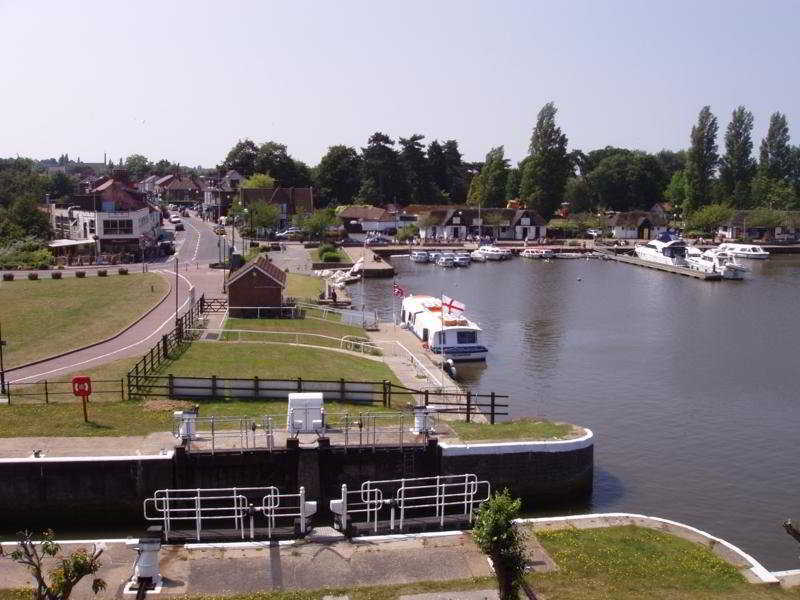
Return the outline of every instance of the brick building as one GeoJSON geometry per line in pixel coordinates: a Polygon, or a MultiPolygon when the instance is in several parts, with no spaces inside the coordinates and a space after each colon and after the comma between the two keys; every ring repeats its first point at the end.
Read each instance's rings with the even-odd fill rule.
{"type": "Polygon", "coordinates": [[[232,317],[245,316],[251,311],[237,310],[243,307],[251,308],[260,307],[280,307],[283,302],[283,291],[286,286],[287,275],[284,271],[271,262],[265,256],[261,255],[242,266],[229,277],[227,284],[229,303],[229,313],[232,317]]]}

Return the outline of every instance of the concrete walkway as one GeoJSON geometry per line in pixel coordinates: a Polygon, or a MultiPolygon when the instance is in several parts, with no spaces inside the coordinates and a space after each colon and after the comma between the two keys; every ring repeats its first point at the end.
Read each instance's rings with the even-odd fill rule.
{"type": "MultiPolygon", "coordinates": [[[[173,450],[180,442],[174,438],[171,432],[155,432],[145,436],[95,437],[28,437],[0,438],[0,459],[11,458],[29,458],[34,450],[42,450],[44,458],[62,457],[91,457],[116,456],[157,455],[164,449],[168,452],[173,450]]],[[[76,411],[80,410],[76,404],[76,411]]]]}
{"type": "MultiPolygon", "coordinates": [[[[444,535],[371,540],[363,537],[351,542],[339,535],[316,536],[319,541],[302,541],[283,543],[169,546],[162,549],[160,560],[161,573],[165,580],[161,595],[207,595],[238,594],[274,590],[337,588],[351,589],[359,586],[404,584],[422,581],[442,581],[492,576],[486,558],[477,548],[468,533],[452,532],[444,535]]],[[[136,553],[119,540],[109,544],[101,558],[103,566],[97,575],[107,582],[107,591],[95,597],[89,589],[90,578],[85,579],[75,589],[71,597],[75,600],[87,600],[91,598],[121,598],[124,584],[131,574],[136,553]]],[[[8,560],[0,560],[0,588],[21,588],[30,582],[30,577],[24,569],[8,560]]],[[[63,551],[69,552],[88,545],[63,544],[63,551]]],[[[11,546],[4,544],[4,550],[9,551],[11,546]]],[[[326,529],[326,533],[333,534],[333,530],[326,529]]]]}

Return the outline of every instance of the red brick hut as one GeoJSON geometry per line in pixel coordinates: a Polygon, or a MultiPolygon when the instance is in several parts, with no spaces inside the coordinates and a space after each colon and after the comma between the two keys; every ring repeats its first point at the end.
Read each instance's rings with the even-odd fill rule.
{"type": "MultiPolygon", "coordinates": [[[[259,310],[236,310],[241,307],[253,308],[258,307],[281,307],[283,302],[283,291],[286,286],[287,277],[285,272],[270,261],[265,256],[261,255],[242,266],[229,277],[227,285],[229,301],[229,311],[231,316],[258,316],[259,310]]],[[[278,316],[281,311],[262,311],[262,316],[278,316]]]]}

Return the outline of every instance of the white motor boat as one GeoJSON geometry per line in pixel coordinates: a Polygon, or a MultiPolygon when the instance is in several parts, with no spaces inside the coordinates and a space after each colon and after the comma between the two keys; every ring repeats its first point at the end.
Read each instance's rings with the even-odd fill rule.
{"type": "Polygon", "coordinates": [[[747,269],[738,263],[733,255],[728,252],[716,248],[702,251],[698,248],[692,247],[687,248],[686,261],[688,267],[693,270],[706,273],[719,274],[725,279],[742,280],[747,269]]]}
{"type": "Polygon", "coordinates": [[[716,250],[724,251],[738,258],[763,259],[768,259],[770,253],[758,245],[735,243],[723,243],[718,246],[716,250]]]}
{"type": "Polygon", "coordinates": [[[685,259],[686,253],[686,245],[685,241],[681,239],[668,241],[652,240],[646,243],[635,246],[634,250],[637,257],[645,261],[674,266],[684,267],[688,266],[685,259]]]}
{"type": "Polygon", "coordinates": [[[428,251],[429,261],[429,262],[434,263],[436,263],[441,256],[442,256],[443,252],[437,251],[428,251]]]}
{"type": "Polygon", "coordinates": [[[505,259],[504,252],[503,250],[495,246],[481,246],[478,250],[487,260],[492,261],[499,261],[505,259]]]}
{"type": "Polygon", "coordinates": [[[521,258],[536,259],[553,258],[555,253],[551,250],[543,249],[527,248],[520,253],[521,258]]]}
{"type": "Polygon", "coordinates": [[[412,251],[410,258],[411,261],[417,263],[428,263],[430,259],[428,252],[423,250],[418,251],[412,251]]]}
{"type": "Polygon", "coordinates": [[[423,295],[416,296],[412,295],[402,299],[401,322],[407,327],[432,351],[454,361],[484,361],[489,350],[479,343],[480,326],[466,318],[463,313],[443,310],[441,299],[423,295]]]}
{"type": "Polygon", "coordinates": [[[469,254],[456,254],[454,258],[454,262],[455,266],[460,267],[468,267],[471,263],[471,258],[469,254]]]}
{"type": "Polygon", "coordinates": [[[470,253],[470,257],[473,262],[484,262],[487,260],[486,258],[480,250],[476,249],[470,253]]]}
{"type": "Polygon", "coordinates": [[[455,259],[454,255],[445,253],[441,255],[437,260],[436,263],[439,267],[451,268],[455,266],[455,259]]]}

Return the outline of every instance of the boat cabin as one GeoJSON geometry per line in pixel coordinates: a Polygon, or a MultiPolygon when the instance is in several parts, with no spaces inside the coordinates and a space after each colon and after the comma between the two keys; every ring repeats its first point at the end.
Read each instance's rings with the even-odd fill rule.
{"type": "Polygon", "coordinates": [[[443,354],[445,358],[457,361],[476,361],[485,360],[488,349],[479,343],[480,327],[468,319],[460,312],[450,312],[443,306],[440,298],[424,295],[412,296],[403,299],[401,314],[401,323],[410,330],[423,342],[423,346],[438,354],[443,354]]]}

